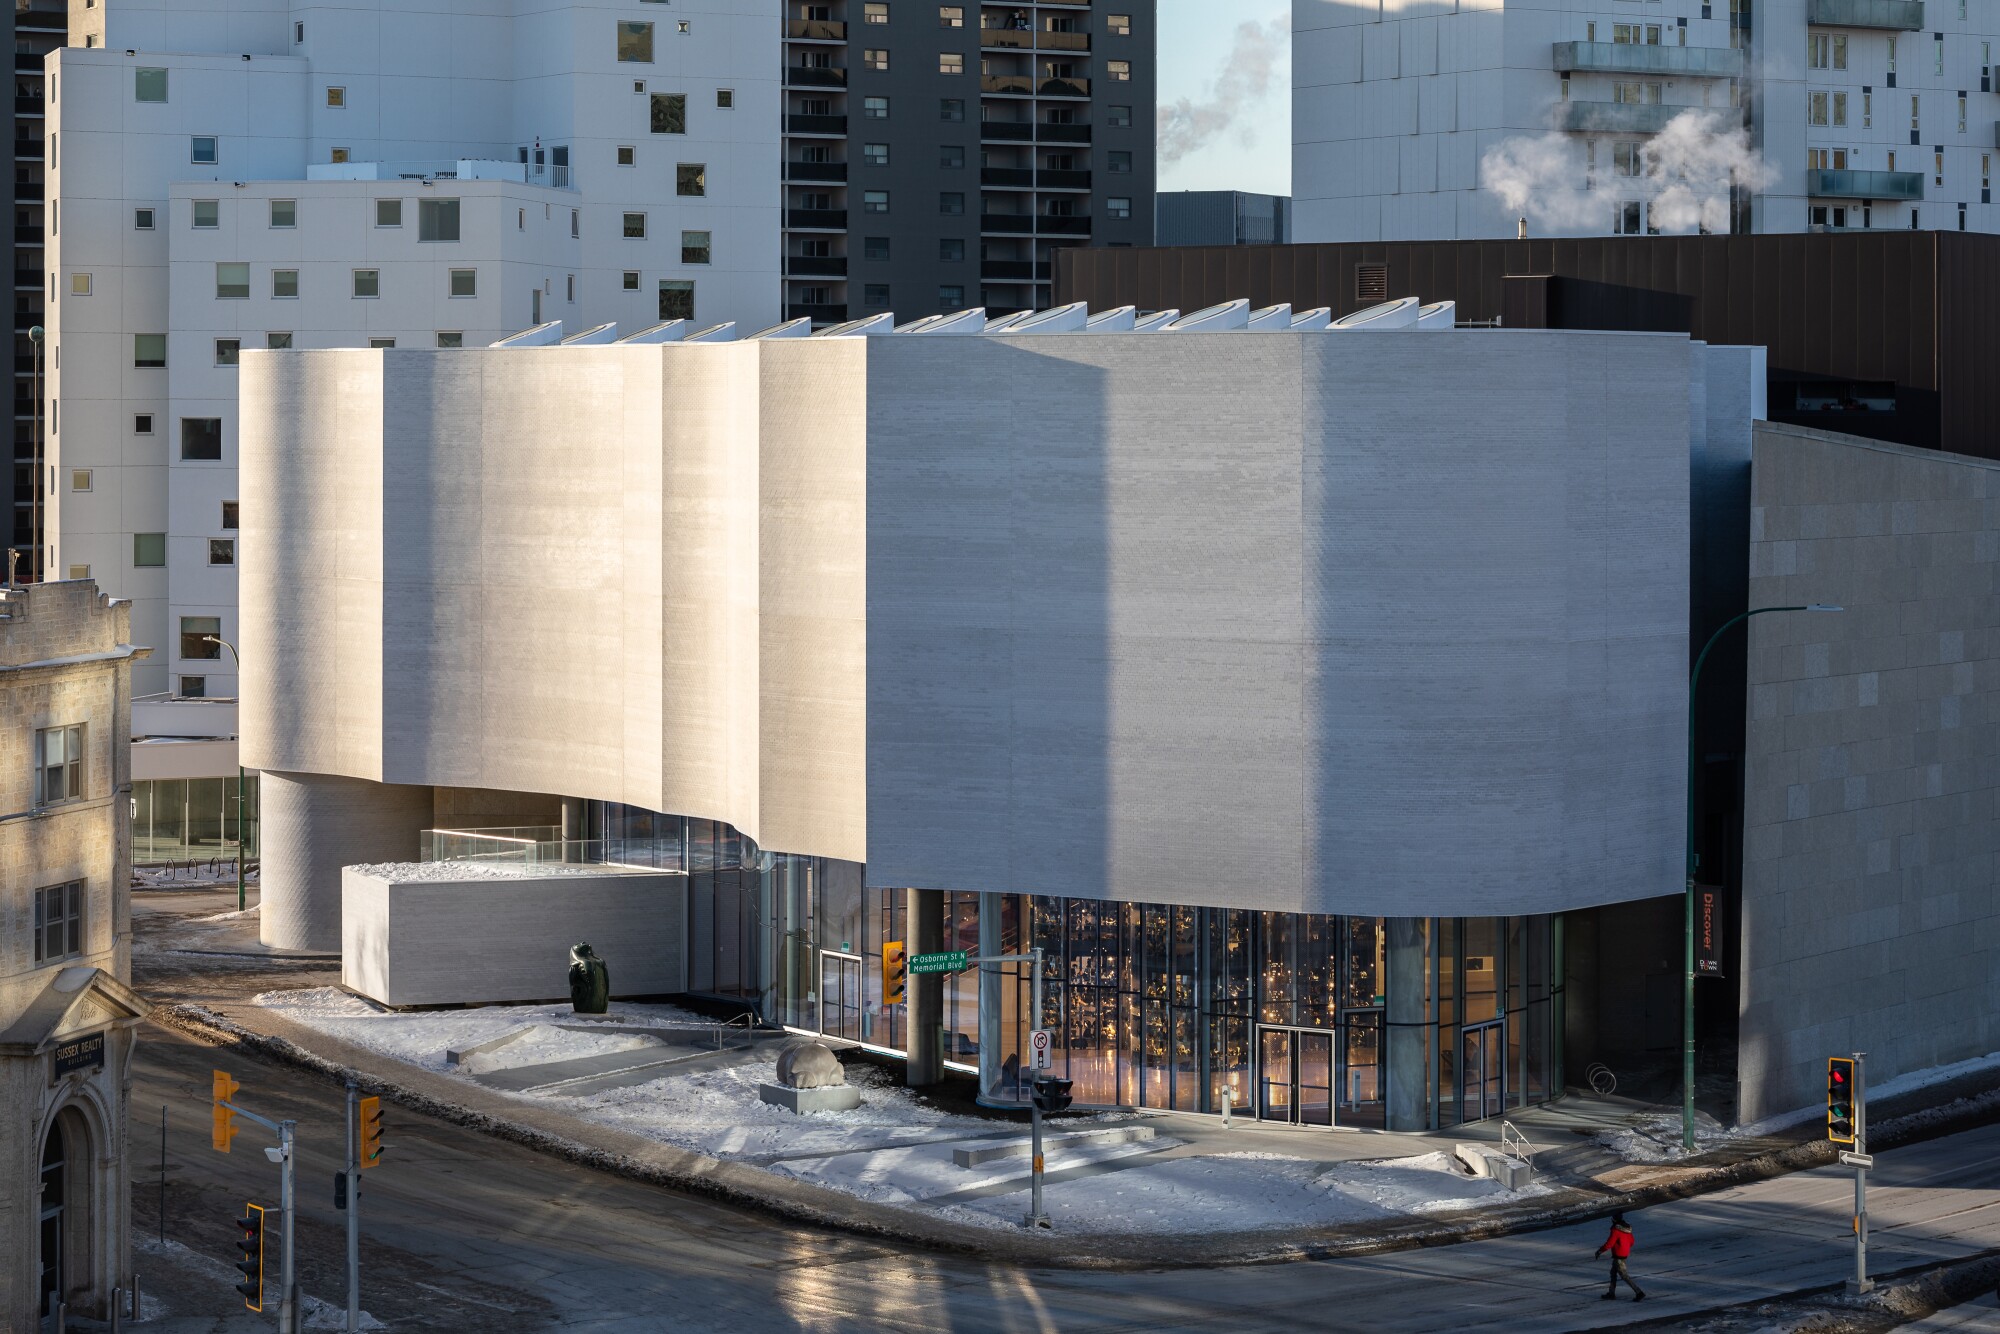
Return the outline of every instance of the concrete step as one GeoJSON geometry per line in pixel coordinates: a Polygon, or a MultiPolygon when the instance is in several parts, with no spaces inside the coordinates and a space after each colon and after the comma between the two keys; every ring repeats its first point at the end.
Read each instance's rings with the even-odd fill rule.
{"type": "MultiPolygon", "coordinates": [[[[1157,1128],[1147,1125],[1133,1125],[1043,1135],[1044,1158],[1063,1148],[1073,1149],[1113,1144],[1149,1142],[1157,1137],[1157,1128]]],[[[986,1144],[957,1148],[952,1151],[953,1163],[959,1167],[968,1168],[1003,1159],[1032,1156],[1031,1139],[1009,1139],[986,1144]]]]}

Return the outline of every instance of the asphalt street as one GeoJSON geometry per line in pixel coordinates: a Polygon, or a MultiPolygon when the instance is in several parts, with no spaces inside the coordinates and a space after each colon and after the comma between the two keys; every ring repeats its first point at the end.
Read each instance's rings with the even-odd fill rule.
{"type": "MultiPolygon", "coordinates": [[[[1644,1304],[1600,1301],[1605,1268],[1590,1257],[1605,1229],[1597,1223],[1470,1244],[1357,1259],[1231,1269],[1130,1273],[1025,1271],[798,1228],[687,1195],[628,1182],[391,1106],[385,1165],[369,1173],[364,1198],[364,1308],[392,1329],[508,1331],[1062,1331],[1066,1334],[1192,1330],[1558,1330],[1608,1327],[1835,1283],[1851,1271],[1852,1174],[1833,1167],[1638,1212],[1633,1272],[1650,1296],[1644,1304]]],[[[341,1141],[342,1091],[318,1077],[201,1045],[170,1031],[147,1027],[134,1071],[132,1149],[139,1230],[155,1229],[159,1108],[168,1118],[166,1235],[200,1253],[228,1258],[236,1202],[275,1203],[275,1174],[250,1126],[227,1157],[209,1148],[208,1071],[220,1063],[242,1080],[244,1106],[299,1121],[302,1274],[307,1294],[343,1302],[343,1225],[330,1196],[341,1141]]],[[[1874,1263],[1878,1273],[2000,1247],[2000,1125],[1879,1155],[1870,1190],[1874,1263]]],[[[236,1308],[223,1280],[208,1285],[186,1269],[147,1280],[176,1313],[221,1317],[236,1308]]],[[[182,1328],[250,1328],[220,1321],[182,1328]]]]}

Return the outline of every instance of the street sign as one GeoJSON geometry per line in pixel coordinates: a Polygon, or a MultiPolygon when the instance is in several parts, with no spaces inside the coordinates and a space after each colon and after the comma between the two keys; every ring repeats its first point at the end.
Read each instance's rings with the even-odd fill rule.
{"type": "Polygon", "coordinates": [[[1844,1165],[1872,1170],[1875,1165],[1872,1154],[1843,1151],[1839,1155],[1839,1161],[1844,1165]]]}
{"type": "Polygon", "coordinates": [[[968,968],[968,954],[964,951],[954,951],[914,955],[908,959],[908,973],[914,975],[961,972],[968,968]]]}
{"type": "Polygon", "coordinates": [[[1048,1029],[1031,1030],[1030,1041],[1032,1068],[1037,1070],[1052,1069],[1052,1035],[1048,1029]]]}

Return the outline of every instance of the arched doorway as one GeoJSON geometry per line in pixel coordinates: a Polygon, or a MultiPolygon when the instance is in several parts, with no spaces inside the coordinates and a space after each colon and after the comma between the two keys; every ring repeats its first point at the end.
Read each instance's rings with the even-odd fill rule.
{"type": "Polygon", "coordinates": [[[74,1108],[65,1108],[50,1122],[41,1157],[39,1219],[39,1312],[47,1312],[52,1296],[65,1296],[83,1285],[88,1271],[89,1227],[88,1167],[90,1160],[88,1127],[74,1108]]]}

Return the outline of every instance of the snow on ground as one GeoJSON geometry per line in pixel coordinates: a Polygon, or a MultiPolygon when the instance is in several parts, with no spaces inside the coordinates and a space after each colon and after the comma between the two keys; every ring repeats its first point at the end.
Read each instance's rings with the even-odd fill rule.
{"type": "Polygon", "coordinates": [[[632,874],[629,870],[598,864],[543,863],[533,865],[517,862],[455,860],[451,861],[356,864],[344,869],[396,884],[408,883],[451,882],[485,879],[548,878],[564,875],[597,876],[632,874]]]}
{"type": "MultiPolygon", "coordinates": [[[[1271,1154],[1222,1154],[1185,1157],[1051,1184],[1045,1193],[1045,1207],[1056,1229],[1106,1233],[1166,1233],[1293,1229],[1400,1219],[1411,1214],[1436,1214],[1547,1193],[1555,1187],[1542,1182],[1514,1192],[1489,1179],[1465,1177],[1442,1152],[1407,1158],[1330,1165],[1271,1154]]],[[[1017,1194],[940,1207],[937,1214],[960,1221],[994,1226],[1019,1224],[1023,1198],[1017,1194]]]]}
{"type": "MultiPolygon", "coordinates": [[[[503,1094],[655,1141],[831,1188],[870,1201],[932,1210],[940,1216],[992,1226],[1018,1224],[1028,1193],[1026,1154],[965,1169],[951,1161],[954,1147],[1028,1137],[1023,1123],[944,1111],[914,1096],[888,1071],[856,1062],[846,1072],[864,1099],[857,1110],[797,1115],[759,1100],[758,1084],[773,1080],[774,1043],[736,1065],[671,1071],[641,1084],[578,1095],[551,1091],[503,1094]],[[969,1200],[930,1203],[990,1186],[996,1192],[969,1200]]],[[[1553,1190],[1543,1183],[1510,1193],[1494,1181],[1463,1176],[1446,1153],[1374,1162],[1325,1163],[1275,1154],[1241,1153],[1172,1157],[1184,1143],[1166,1136],[1140,1143],[1066,1142],[1054,1138],[1135,1120],[1108,1113],[1063,1118],[1047,1127],[1049,1170],[1089,1165],[1099,1172],[1050,1186],[1049,1209],[1059,1226],[1098,1232],[1271,1230],[1432,1214],[1553,1190]]],[[[425,1069],[461,1078],[481,1068],[517,1067],[623,1049],[613,1043],[648,1044],[643,1036],[591,1032],[563,1004],[391,1013],[336,987],[263,993],[256,1002],[307,1027],[425,1069]],[[448,1067],[444,1055],[525,1029],[526,1034],[485,1054],[492,1066],[448,1067]]],[[[612,1016],[630,1027],[706,1026],[710,1022],[671,1006],[618,1003],[612,1016]]],[[[1170,1124],[1149,1118],[1139,1121],[1163,1130],[1170,1124]]]]}
{"type": "MultiPolygon", "coordinates": [[[[132,887],[142,889],[157,889],[201,887],[235,883],[236,875],[235,857],[233,853],[223,857],[195,859],[191,869],[188,862],[155,866],[135,866],[132,871],[132,887]]],[[[259,877],[258,867],[253,863],[247,868],[246,883],[257,884],[259,877]]]]}
{"type": "Polygon", "coordinates": [[[467,1055],[456,1068],[468,1074],[477,1074],[574,1058],[661,1047],[658,1041],[642,1035],[615,1032],[581,1033],[549,1024],[536,1024],[530,1026],[519,1036],[494,1049],[467,1055]]]}
{"type": "MultiPolygon", "coordinates": [[[[192,1249],[177,1240],[164,1240],[141,1234],[133,1236],[134,1250],[170,1265],[198,1279],[232,1286],[243,1278],[225,1259],[192,1249]]],[[[300,1323],[305,1331],[341,1331],[347,1329],[344,1293],[337,1301],[328,1301],[301,1291],[300,1298],[300,1323]]],[[[141,1295],[141,1321],[150,1322],[171,1314],[170,1304],[154,1297],[149,1290],[141,1295]]],[[[389,1327],[364,1309],[359,1314],[359,1328],[363,1330],[383,1330],[389,1327]]],[[[267,1245],[275,1245],[275,1239],[267,1239],[267,1245]]]]}

